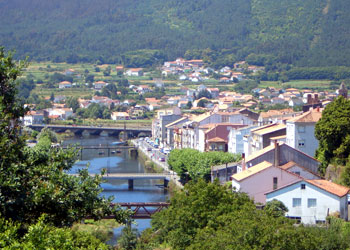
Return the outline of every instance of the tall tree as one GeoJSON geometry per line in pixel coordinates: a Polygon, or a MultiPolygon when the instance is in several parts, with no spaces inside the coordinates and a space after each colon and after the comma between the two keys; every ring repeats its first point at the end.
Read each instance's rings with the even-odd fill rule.
{"type": "Polygon", "coordinates": [[[26,63],[16,64],[12,59],[12,54],[5,54],[4,49],[0,47],[0,165],[0,214],[7,219],[20,222],[24,225],[34,223],[45,213],[48,220],[57,226],[69,226],[74,222],[90,216],[98,218],[108,214],[114,214],[119,222],[126,222],[128,215],[119,207],[110,207],[111,198],[107,199],[100,196],[102,189],[100,185],[102,178],[99,174],[90,178],[87,169],[80,170],[77,177],[66,174],[74,163],[76,158],[73,150],[66,151],[51,148],[49,143],[40,147],[32,149],[26,146],[20,132],[21,128],[20,117],[24,115],[25,109],[20,106],[16,97],[16,80],[26,63]]]}
{"type": "Polygon", "coordinates": [[[334,160],[341,164],[346,164],[347,161],[350,154],[350,100],[345,99],[341,96],[336,99],[326,107],[322,113],[322,117],[316,125],[315,130],[315,135],[319,142],[319,147],[316,154],[318,159],[322,162],[324,167],[328,165],[332,160],[334,160]]]}

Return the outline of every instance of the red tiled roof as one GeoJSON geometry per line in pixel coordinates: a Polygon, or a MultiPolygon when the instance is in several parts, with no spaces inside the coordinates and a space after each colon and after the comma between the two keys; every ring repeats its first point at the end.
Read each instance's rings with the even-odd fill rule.
{"type": "Polygon", "coordinates": [[[217,137],[214,138],[210,139],[209,138],[208,142],[227,142],[227,141],[221,138],[217,137]]]}
{"type": "Polygon", "coordinates": [[[328,192],[338,196],[341,197],[348,194],[350,190],[350,188],[325,180],[305,180],[305,181],[322,189],[328,192]]]}
{"type": "Polygon", "coordinates": [[[292,122],[297,122],[310,123],[314,123],[318,122],[321,118],[322,116],[322,112],[319,110],[311,110],[301,115],[296,117],[289,120],[287,121],[292,122]]]}

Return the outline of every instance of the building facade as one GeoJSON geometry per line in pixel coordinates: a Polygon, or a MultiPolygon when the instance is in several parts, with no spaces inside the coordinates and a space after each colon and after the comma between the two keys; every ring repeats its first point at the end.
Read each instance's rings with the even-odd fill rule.
{"type": "Polygon", "coordinates": [[[324,180],[302,180],[300,181],[273,191],[266,194],[266,201],[271,201],[274,199],[281,201],[289,209],[285,216],[299,220],[305,224],[315,224],[319,222],[325,222],[328,215],[338,213],[340,217],[345,220],[348,220],[348,198],[349,188],[324,180]]]}

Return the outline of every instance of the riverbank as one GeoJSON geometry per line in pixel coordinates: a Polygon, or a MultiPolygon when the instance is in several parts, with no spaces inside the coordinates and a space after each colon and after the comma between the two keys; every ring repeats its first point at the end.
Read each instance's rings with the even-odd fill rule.
{"type": "Polygon", "coordinates": [[[181,188],[182,190],[183,186],[181,182],[180,183],[180,178],[177,174],[177,173],[171,170],[170,170],[169,166],[166,161],[163,162],[159,160],[159,158],[153,156],[156,154],[152,151],[156,149],[152,149],[151,151],[148,151],[148,147],[143,143],[137,139],[133,140],[131,140],[131,142],[138,150],[140,155],[142,155],[158,167],[160,167],[162,170],[171,175],[170,180],[170,182],[174,183],[176,187],[181,188]]]}

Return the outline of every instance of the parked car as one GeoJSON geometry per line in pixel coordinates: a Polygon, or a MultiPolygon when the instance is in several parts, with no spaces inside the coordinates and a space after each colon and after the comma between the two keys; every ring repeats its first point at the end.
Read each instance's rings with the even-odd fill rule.
{"type": "Polygon", "coordinates": [[[159,160],[159,161],[164,162],[165,162],[165,158],[164,157],[160,157],[159,160]]]}
{"type": "Polygon", "coordinates": [[[148,152],[152,151],[152,148],[148,147],[150,148],[147,148],[147,151],[150,151],[148,152]]]}

